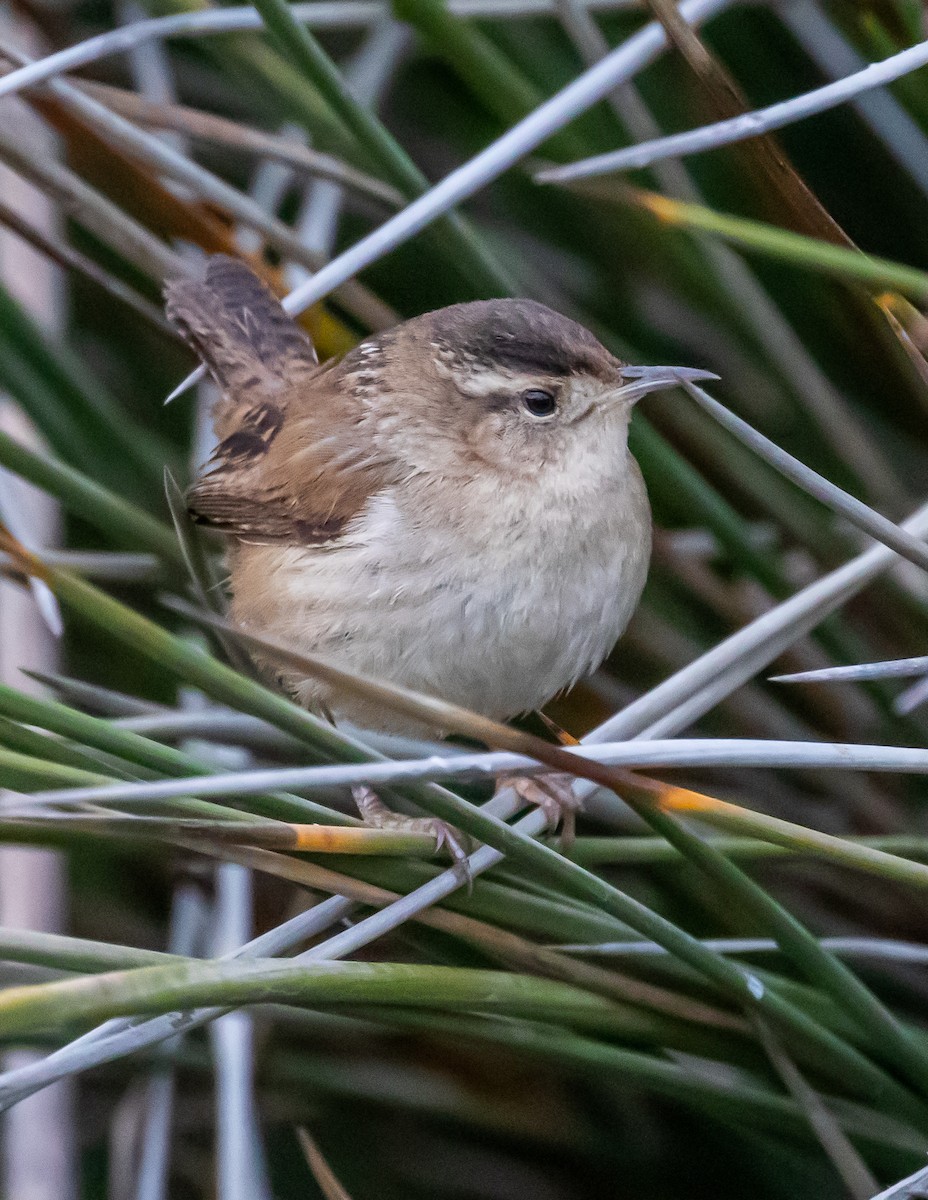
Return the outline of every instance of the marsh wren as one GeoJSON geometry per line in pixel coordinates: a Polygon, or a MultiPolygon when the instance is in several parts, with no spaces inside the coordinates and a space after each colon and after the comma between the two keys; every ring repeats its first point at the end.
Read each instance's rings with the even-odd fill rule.
{"type": "MultiPolygon", "coordinates": [[[[535,709],[594,670],[612,649],[637,605],[648,569],[652,518],[641,473],[626,444],[632,405],[644,394],[710,373],[676,368],[626,366],[584,327],[532,300],[502,299],[452,305],[368,337],[341,359],[318,364],[311,342],[247,266],[220,255],[209,260],[204,281],[179,280],[166,287],[168,316],[204,362],[222,393],[213,414],[218,443],[208,468],[189,491],[190,512],[228,537],[232,616],[239,624],[355,671],[431,694],[500,720],[535,709]]],[[[328,694],[316,680],[289,673],[279,680],[298,702],[370,728],[410,731],[383,710],[328,694]]]]}

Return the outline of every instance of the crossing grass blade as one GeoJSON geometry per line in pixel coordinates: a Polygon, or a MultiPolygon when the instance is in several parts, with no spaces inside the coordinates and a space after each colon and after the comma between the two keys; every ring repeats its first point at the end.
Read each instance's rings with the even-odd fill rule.
{"type": "MultiPolygon", "coordinates": [[[[58,6],[53,22],[23,10],[15,42],[69,55],[5,77],[60,135],[61,160],[0,131],[0,158],[52,207],[49,228],[0,181],[0,215],[47,256],[14,268],[0,246],[0,384],[44,432],[45,452],[0,435],[0,467],[55,496],[63,513],[60,548],[2,540],[0,606],[29,604],[29,576],[55,592],[65,619],[62,663],[21,674],[17,639],[0,639],[0,846],[50,847],[67,860],[69,932],[17,929],[0,868],[0,1105],[80,1075],[81,1101],[66,1137],[83,1149],[70,1180],[86,1200],[105,1200],[107,1174],[126,1194],[207,1197],[220,1166],[265,1157],[278,1200],[304,1195],[308,1174],[292,1127],[309,1126],[342,1195],[452,1199],[466,1178],[485,1193],[595,1200],[616,1188],[651,1197],[689,1191],[818,1200],[885,1189],[920,1166],[928,1123],[928,1062],[920,894],[928,875],[920,818],[928,716],[899,712],[893,673],[924,670],[928,601],[922,570],[928,452],[928,226],[915,146],[928,135],[921,73],[894,83],[890,125],[848,105],[778,132],[797,177],[821,206],[819,236],[805,237],[735,149],[706,154],[660,175],[540,187],[536,172],[709,124],[716,114],[659,22],[617,0],[574,6],[543,0],[407,0],[195,10],[194,0],[157,0],[154,25],[106,3],[58,6]],[[154,313],[165,274],[198,270],[198,253],[241,253],[280,293],[320,299],[304,319],[323,355],[347,351],[368,329],[476,296],[528,294],[582,321],[626,362],[683,362],[716,373],[727,429],[680,391],[647,401],[630,428],[658,523],[650,579],[638,616],[599,674],[551,704],[548,725],[528,718],[503,727],[361,679],[341,680],[387,710],[400,702],[457,729],[466,746],[376,737],[319,719],[258,678],[241,641],[204,649],[199,610],[223,611],[221,547],[191,531],[181,498],[197,434],[189,405],[161,406],[191,361],[154,313]],[[539,813],[494,783],[503,760],[536,771],[574,769],[587,806],[568,854],[539,813]],[[419,832],[365,828],[349,791],[367,773],[391,809],[447,819],[473,839],[469,881],[419,832]],[[404,44],[375,111],[350,92],[346,65],[384,20],[405,24],[404,44]],[[230,959],[211,958],[215,879],[240,878],[253,873],[256,921],[230,959]],[[285,256],[309,263],[313,231],[299,216],[317,167],[345,189],[326,246],[334,261],[307,280],[285,256]],[[255,1023],[255,1074],[229,1083],[243,1045],[219,1069],[198,1028],[236,1005],[255,1023]],[[23,286],[49,255],[64,265],[54,313],[30,310],[23,286]],[[139,131],[117,149],[99,139],[106,124],[94,104],[108,104],[139,131]],[[199,933],[179,941],[173,912],[194,895],[199,933]],[[828,243],[825,226],[843,229],[867,252],[828,243]],[[595,757],[616,743],[640,752],[640,761],[595,757]],[[273,197],[259,183],[270,169],[291,173],[273,197]],[[198,609],[162,603],[163,591],[195,597],[198,609]],[[559,727],[591,753],[550,741],[559,727]],[[257,1115],[229,1123],[230,1102],[257,1115]]],[[[839,71],[827,47],[887,60],[923,37],[911,5],[864,13],[807,3],[803,13],[685,0],[679,10],[752,111],[805,94],[839,71]]],[[[5,1172],[48,1133],[3,1146],[0,1193],[15,1192],[5,1172]]],[[[691,58],[698,45],[663,3],[654,6],[691,58]]]]}

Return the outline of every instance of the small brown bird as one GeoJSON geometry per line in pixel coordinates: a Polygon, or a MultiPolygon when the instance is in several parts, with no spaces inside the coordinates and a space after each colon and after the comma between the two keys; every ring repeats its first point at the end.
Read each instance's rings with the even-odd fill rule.
{"type": "MultiPolygon", "coordinates": [[[[687,379],[714,378],[706,372],[672,368],[632,368],[620,362],[584,327],[534,301],[505,299],[459,304],[421,316],[363,341],[342,359],[318,365],[311,342],[248,267],[221,255],[210,259],[204,281],[180,280],[167,285],[167,314],[204,362],[222,392],[213,415],[219,446],[188,498],[193,517],[227,535],[234,620],[350,670],[420,690],[501,720],[538,707],[598,667],[626,627],[645,583],[651,544],[651,515],[641,473],[626,444],[631,408],[640,396],[687,379]]],[[[327,709],[364,727],[397,729],[387,713],[329,694],[316,680],[291,674],[280,681],[303,706],[327,709]]],[[[534,784],[524,794],[537,803],[551,798],[534,784]]]]}

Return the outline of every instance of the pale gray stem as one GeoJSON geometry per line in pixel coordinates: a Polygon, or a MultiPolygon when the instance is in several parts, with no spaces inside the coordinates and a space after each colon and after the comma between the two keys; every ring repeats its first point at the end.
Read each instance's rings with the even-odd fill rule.
{"type": "MultiPolygon", "coordinates": [[[[651,22],[606,57],[529,114],[489,146],[374,231],[341,254],[283,299],[284,307],[292,314],[301,312],[417,234],[462,202],[467,200],[612,91],[654,61],[667,46],[667,35],[658,22],[651,22]]],[[[684,0],[679,9],[689,22],[698,25],[730,6],[733,0],[684,0]]],[[[202,369],[192,373],[167,397],[170,402],[202,375],[202,369]]]]}
{"type": "MultiPolygon", "coordinates": [[[[144,1097],[139,1160],[134,1200],[165,1200],[168,1194],[172,1121],[175,1091],[175,1073],[170,1053],[172,1042],[166,1042],[162,1048],[147,1084],[144,1097]]],[[[176,889],[173,897],[168,945],[170,953],[190,956],[196,953],[204,928],[206,909],[201,888],[186,882],[176,889]]]]}
{"type": "MultiPolygon", "coordinates": [[[[0,1162],[0,1195],[33,1200],[72,1200],[77,1194],[78,1162],[75,1135],[74,1089],[70,1081],[65,1081],[2,1119],[2,1158],[0,1162]]],[[[61,933],[67,920],[67,880],[60,853],[6,845],[0,849],[0,924],[22,929],[61,933]]],[[[10,582],[0,579],[0,681],[36,692],[40,689],[22,681],[21,666],[53,671],[58,664],[58,642],[49,626],[61,625],[58,610],[42,589],[27,591],[10,582]]],[[[46,329],[57,330],[63,313],[57,268],[27,245],[5,233],[0,234],[0,274],[5,285],[34,319],[46,329]]],[[[1,516],[12,521],[33,546],[55,545],[60,535],[60,515],[56,501],[40,490],[0,470],[4,485],[0,493],[1,516]]],[[[3,166],[0,170],[0,195],[17,212],[28,212],[40,229],[55,232],[55,211],[48,198],[3,166]]],[[[6,128],[32,140],[37,150],[52,162],[55,144],[23,108],[5,106],[6,128]]],[[[4,397],[0,402],[0,426],[5,432],[38,449],[38,435],[22,411],[4,397]]],[[[2,1055],[3,1070],[28,1069],[38,1061],[35,1052],[23,1050],[2,1055]]],[[[28,36],[29,26],[15,22],[17,36],[28,36]]],[[[16,20],[6,15],[2,25],[16,20]]]]}
{"type": "Polygon", "coordinates": [[[544,170],[537,177],[540,182],[553,183],[648,167],[667,158],[682,157],[762,135],[838,106],[875,88],[884,86],[928,64],[928,41],[924,41],[840,80],[774,105],[683,133],[660,138],[643,144],[595,156],[570,164],[544,170]]]}
{"type": "MultiPolygon", "coordinates": [[[[924,193],[928,195],[928,138],[902,105],[886,90],[879,89],[859,94],[853,102],[854,107],[884,145],[889,153],[924,193]]],[[[823,8],[812,0],[788,0],[776,6],[777,15],[795,36],[805,52],[830,79],[837,80],[861,71],[867,66],[866,62],[845,38],[823,8]]]]}

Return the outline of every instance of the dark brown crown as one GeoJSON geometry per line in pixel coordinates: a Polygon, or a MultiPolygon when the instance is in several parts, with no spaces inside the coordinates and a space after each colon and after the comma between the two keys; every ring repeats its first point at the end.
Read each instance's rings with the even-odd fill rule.
{"type": "Polygon", "coordinates": [[[497,299],[454,305],[426,315],[422,320],[428,327],[431,340],[464,365],[495,367],[521,372],[560,376],[584,373],[608,380],[614,380],[619,361],[583,326],[537,302],[525,299],[497,299]]]}

